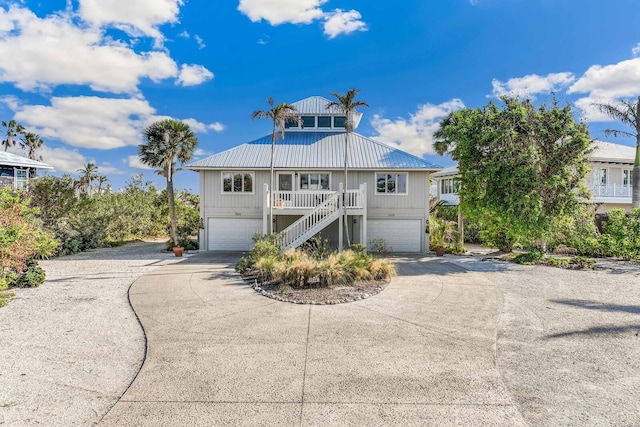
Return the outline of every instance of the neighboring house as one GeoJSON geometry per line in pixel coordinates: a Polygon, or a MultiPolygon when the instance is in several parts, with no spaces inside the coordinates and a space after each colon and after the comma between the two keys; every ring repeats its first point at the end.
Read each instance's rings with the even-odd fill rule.
{"type": "Polygon", "coordinates": [[[459,197],[458,193],[459,189],[459,182],[458,178],[459,174],[457,165],[445,168],[431,175],[436,180],[437,196],[438,200],[444,202],[444,205],[459,205],[459,197]]]}
{"type": "MultiPolygon", "coordinates": [[[[620,208],[630,211],[632,201],[632,173],[635,154],[635,147],[595,140],[594,145],[594,150],[589,156],[590,160],[589,165],[591,169],[585,179],[585,184],[592,193],[592,198],[586,202],[595,205],[597,212],[603,212],[615,208],[620,208]]],[[[457,178],[459,174],[457,166],[453,166],[432,174],[433,178],[437,179],[438,199],[444,201],[448,205],[455,205],[459,203],[457,178]]]]}
{"type": "Polygon", "coordinates": [[[591,170],[586,178],[586,184],[592,194],[590,202],[597,205],[597,212],[603,212],[615,208],[620,208],[630,211],[632,202],[632,176],[635,153],[635,147],[600,141],[595,141],[595,149],[590,155],[590,164],[591,170]]]}
{"type": "Polygon", "coordinates": [[[30,178],[34,177],[37,169],[54,169],[50,165],[8,152],[0,152],[0,187],[10,187],[13,189],[26,189],[30,178]]]}
{"type": "MultiPolygon", "coordinates": [[[[327,109],[328,100],[321,97],[311,97],[293,104],[303,120],[303,126],[287,124],[284,138],[278,138],[275,149],[275,190],[269,190],[270,173],[271,134],[188,165],[188,169],[200,172],[201,214],[204,226],[200,246],[209,250],[249,250],[253,245],[252,237],[255,232],[268,233],[268,221],[274,221],[274,232],[284,232],[286,247],[295,247],[317,234],[328,239],[334,247],[347,242],[340,215],[345,202],[348,215],[348,233],[351,243],[368,244],[381,237],[394,252],[425,252],[429,249],[425,231],[428,218],[429,174],[441,168],[420,158],[352,132],[349,136],[348,163],[348,182],[345,198],[340,196],[344,178],[345,117],[337,108],[327,109]],[[273,219],[269,218],[269,203],[273,203],[273,219]]],[[[353,119],[356,128],[362,116],[359,112],[353,119]]]]}

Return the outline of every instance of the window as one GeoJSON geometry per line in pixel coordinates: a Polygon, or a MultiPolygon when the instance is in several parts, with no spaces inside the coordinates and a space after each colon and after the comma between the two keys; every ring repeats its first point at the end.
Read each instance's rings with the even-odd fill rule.
{"type": "Polygon", "coordinates": [[[245,172],[223,172],[223,193],[253,193],[253,173],[245,172]]]}
{"type": "Polygon", "coordinates": [[[292,128],[298,128],[300,127],[298,122],[296,121],[286,121],[285,124],[285,129],[292,128]]]}
{"type": "Polygon", "coordinates": [[[26,189],[27,185],[27,170],[23,169],[19,169],[17,170],[16,171],[16,189],[26,189]]]}
{"type": "Polygon", "coordinates": [[[334,128],[344,128],[345,126],[345,116],[338,116],[334,117],[334,128]]]}
{"type": "Polygon", "coordinates": [[[299,173],[300,190],[330,190],[330,173],[299,173]]]}
{"type": "Polygon", "coordinates": [[[317,121],[318,119],[318,128],[330,128],[331,126],[331,117],[329,116],[318,116],[317,121]]]}
{"type": "Polygon", "coordinates": [[[633,183],[633,170],[628,169],[624,169],[623,172],[623,186],[627,187],[631,187],[633,183]]]}
{"type": "Polygon", "coordinates": [[[608,183],[608,170],[605,168],[599,168],[594,170],[594,184],[597,185],[607,185],[608,183]]]}
{"type": "Polygon", "coordinates": [[[315,123],[315,116],[303,116],[301,117],[303,125],[302,124],[303,128],[313,128],[316,126],[315,123]]]}
{"type": "Polygon", "coordinates": [[[456,194],[459,192],[459,188],[460,184],[458,179],[454,178],[441,178],[440,181],[441,182],[440,186],[440,190],[441,194],[456,194]]]}
{"type": "Polygon", "coordinates": [[[377,173],[376,176],[376,193],[381,194],[407,194],[407,173],[377,173]]]}

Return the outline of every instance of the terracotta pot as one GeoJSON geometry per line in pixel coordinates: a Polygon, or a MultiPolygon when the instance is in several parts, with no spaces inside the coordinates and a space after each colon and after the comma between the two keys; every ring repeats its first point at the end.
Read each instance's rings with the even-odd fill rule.
{"type": "Polygon", "coordinates": [[[445,253],[445,248],[441,246],[439,246],[435,248],[436,255],[439,256],[443,256],[445,253]]]}
{"type": "Polygon", "coordinates": [[[184,247],[174,246],[172,249],[176,257],[182,257],[184,249],[184,247]]]}

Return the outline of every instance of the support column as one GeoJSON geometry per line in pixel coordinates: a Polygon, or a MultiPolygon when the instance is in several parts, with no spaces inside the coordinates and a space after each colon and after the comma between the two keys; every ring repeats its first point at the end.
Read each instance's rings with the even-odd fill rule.
{"type": "Polygon", "coordinates": [[[268,223],[268,209],[270,201],[269,198],[269,187],[267,183],[266,182],[263,186],[263,234],[268,234],[269,230],[268,223]]]}
{"type": "Polygon", "coordinates": [[[343,205],[344,189],[342,183],[339,184],[339,189],[338,206],[338,210],[341,214],[339,220],[339,231],[338,250],[341,251],[343,250],[343,236],[344,232],[343,205]]]}

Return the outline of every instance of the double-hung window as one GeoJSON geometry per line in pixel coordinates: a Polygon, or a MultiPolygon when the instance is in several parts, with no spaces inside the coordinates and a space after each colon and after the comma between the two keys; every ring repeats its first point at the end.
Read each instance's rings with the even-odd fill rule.
{"type": "Polygon", "coordinates": [[[633,183],[633,170],[629,169],[624,169],[622,178],[624,188],[625,187],[631,187],[633,183]]]}
{"type": "Polygon", "coordinates": [[[459,190],[459,182],[457,179],[453,178],[442,178],[441,181],[441,194],[457,194],[459,190]]]}
{"type": "Polygon", "coordinates": [[[608,183],[608,169],[606,168],[596,168],[598,169],[594,169],[594,184],[597,185],[607,185],[608,183]]]}
{"type": "Polygon", "coordinates": [[[230,193],[243,194],[253,193],[254,175],[250,172],[223,172],[223,187],[222,189],[223,193],[230,193]]]}
{"type": "Polygon", "coordinates": [[[407,173],[376,173],[376,194],[408,194],[408,184],[407,186],[408,178],[407,173]]]}
{"type": "Polygon", "coordinates": [[[26,189],[27,187],[27,183],[28,177],[27,179],[28,171],[25,169],[16,169],[15,173],[16,181],[16,189],[26,189]]]}

